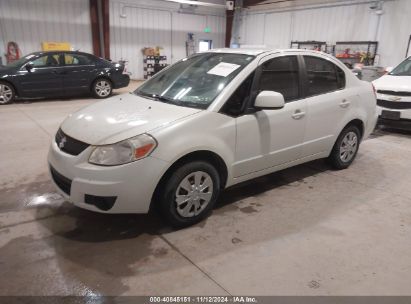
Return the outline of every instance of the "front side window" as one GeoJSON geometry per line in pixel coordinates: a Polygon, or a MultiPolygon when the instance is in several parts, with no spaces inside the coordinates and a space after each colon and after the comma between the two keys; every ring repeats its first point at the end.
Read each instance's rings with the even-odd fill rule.
{"type": "Polygon", "coordinates": [[[389,73],[389,75],[398,76],[411,76],[411,57],[409,58],[408,58],[396,67],[393,71],[389,73]]]}
{"type": "Polygon", "coordinates": [[[244,112],[247,102],[250,97],[251,89],[255,73],[253,72],[248,76],[234,92],[227,101],[221,110],[221,112],[230,116],[236,117],[240,115],[244,112]]]}
{"type": "Polygon", "coordinates": [[[298,61],[296,56],[286,56],[282,57],[277,57],[267,61],[261,65],[262,72],[258,84],[258,90],[263,91],[265,90],[278,92],[282,94],[286,102],[298,99],[300,95],[299,88],[299,78],[298,61]]]}
{"type": "Polygon", "coordinates": [[[310,56],[304,56],[304,59],[307,73],[308,81],[307,96],[312,96],[326,93],[338,90],[345,86],[345,75],[344,71],[333,63],[327,60],[318,57],[310,56]]]}
{"type": "Polygon", "coordinates": [[[183,106],[206,109],[220,93],[238,74],[247,65],[256,57],[242,54],[218,53],[201,53],[182,60],[157,74],[138,88],[134,93],[137,95],[176,105],[183,106]]]}
{"type": "Polygon", "coordinates": [[[59,66],[59,55],[57,54],[49,54],[47,55],[41,56],[32,61],[31,62],[31,63],[34,68],[49,67],[54,67],[59,66]]]}
{"type": "Polygon", "coordinates": [[[88,65],[92,63],[90,58],[88,56],[80,54],[74,54],[68,53],[70,54],[64,54],[64,59],[65,65],[88,65]]]}

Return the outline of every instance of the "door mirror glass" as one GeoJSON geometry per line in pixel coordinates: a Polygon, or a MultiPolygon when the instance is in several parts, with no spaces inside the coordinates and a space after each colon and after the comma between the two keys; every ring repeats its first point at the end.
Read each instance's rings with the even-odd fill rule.
{"type": "Polygon", "coordinates": [[[280,93],[272,91],[262,91],[256,97],[254,106],[259,109],[276,109],[283,108],[285,104],[284,96],[280,93]]]}
{"type": "Polygon", "coordinates": [[[33,68],[33,63],[31,62],[27,63],[25,66],[26,70],[30,72],[33,68]]]}

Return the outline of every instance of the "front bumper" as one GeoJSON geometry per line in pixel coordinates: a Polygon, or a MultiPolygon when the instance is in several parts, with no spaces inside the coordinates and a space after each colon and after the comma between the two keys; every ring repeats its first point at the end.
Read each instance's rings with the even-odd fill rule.
{"type": "Polygon", "coordinates": [[[148,157],[141,160],[118,166],[99,166],[88,163],[88,158],[93,148],[89,147],[77,156],[73,156],[62,151],[58,148],[57,144],[53,141],[50,147],[48,158],[52,179],[58,190],[65,199],[79,207],[93,211],[105,213],[148,213],[153,193],[161,177],[168,168],[168,163],[153,157],[148,157]],[[114,204],[108,208],[99,208],[94,204],[91,203],[90,197],[101,197],[114,199],[114,204]]]}
{"type": "Polygon", "coordinates": [[[394,109],[377,106],[377,110],[378,116],[377,126],[384,126],[399,129],[411,130],[411,109],[394,109]],[[383,112],[384,111],[397,112],[399,115],[399,119],[391,119],[384,117],[383,112]]]}

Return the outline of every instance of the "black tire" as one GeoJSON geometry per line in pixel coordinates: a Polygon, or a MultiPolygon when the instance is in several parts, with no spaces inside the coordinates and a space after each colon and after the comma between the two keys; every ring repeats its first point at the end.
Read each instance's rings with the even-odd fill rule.
{"type": "Polygon", "coordinates": [[[357,154],[359,147],[361,139],[361,134],[359,128],[353,125],[350,125],[345,128],[340,134],[336,141],[331,153],[327,160],[330,165],[336,169],[340,170],[348,168],[354,160],[357,154]],[[352,145],[349,146],[348,158],[344,160],[343,155],[346,155],[343,150],[343,146],[347,146],[343,142],[348,136],[354,134],[356,138],[356,143],[355,147],[352,145]]]}
{"type": "Polygon", "coordinates": [[[0,105],[2,105],[9,104],[13,102],[15,98],[15,90],[13,86],[7,82],[1,81],[0,82],[0,105]]]}
{"type": "Polygon", "coordinates": [[[95,98],[102,99],[109,97],[112,93],[113,87],[112,88],[112,83],[109,79],[105,78],[98,78],[93,82],[92,89],[92,93],[95,98]]]}
{"type": "MultiPolygon", "coordinates": [[[[182,165],[176,169],[160,187],[158,198],[158,204],[159,210],[163,218],[171,225],[176,228],[181,228],[193,225],[201,221],[210,214],[220,194],[220,177],[215,167],[207,162],[201,161],[194,161],[182,165]],[[188,217],[184,217],[179,213],[176,200],[176,190],[182,190],[180,183],[187,178],[191,176],[195,172],[202,172],[208,174],[212,181],[212,191],[208,190],[203,190],[212,192],[211,198],[209,201],[199,213],[199,214],[188,217]]],[[[198,208],[193,204],[192,202],[193,208],[198,208]]],[[[193,201],[189,201],[186,206],[193,201]]],[[[179,205],[184,207],[184,203],[179,205]]],[[[204,178],[203,184],[205,184],[205,180],[204,178]]],[[[192,194],[187,193],[187,196],[192,194]]]]}

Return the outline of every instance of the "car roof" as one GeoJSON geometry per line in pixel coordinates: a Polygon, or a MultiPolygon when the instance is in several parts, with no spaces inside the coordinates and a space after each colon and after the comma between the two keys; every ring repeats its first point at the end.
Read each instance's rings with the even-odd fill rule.
{"type": "Polygon", "coordinates": [[[222,53],[231,53],[236,54],[253,55],[255,56],[260,55],[266,53],[268,54],[273,53],[310,53],[318,55],[325,55],[327,56],[328,54],[320,51],[301,49],[282,49],[260,48],[250,48],[247,47],[243,48],[222,48],[212,49],[205,52],[222,53]]]}
{"type": "Polygon", "coordinates": [[[58,53],[64,52],[65,53],[70,53],[81,54],[90,55],[94,56],[94,55],[87,53],[78,51],[74,51],[58,50],[54,50],[52,51],[39,51],[31,53],[32,54],[38,56],[38,55],[42,55],[58,53]]]}

